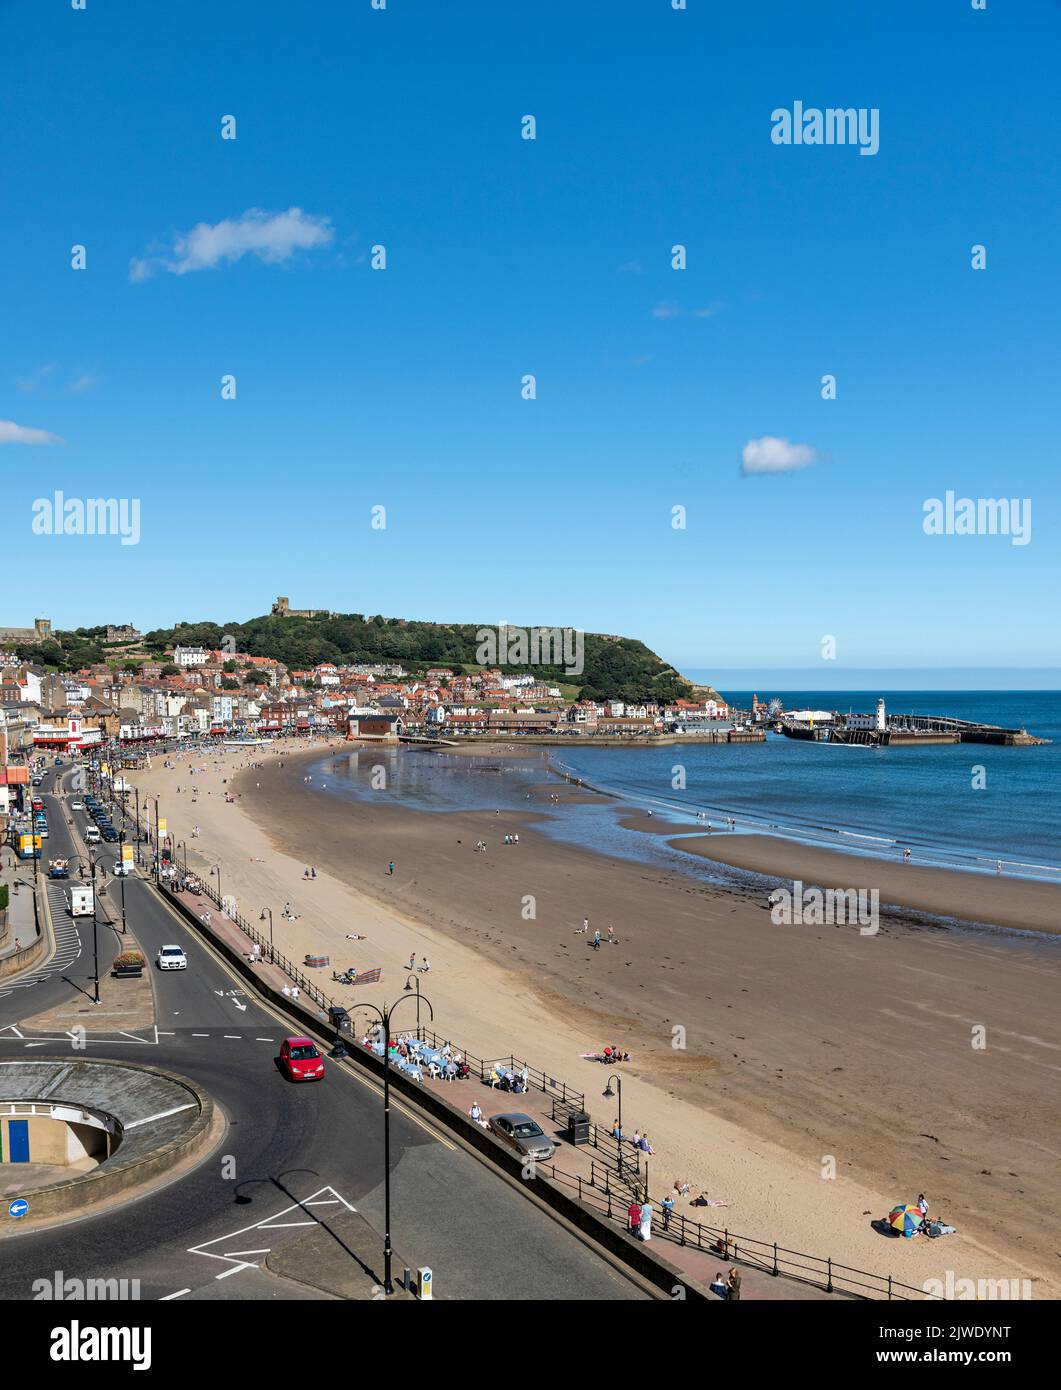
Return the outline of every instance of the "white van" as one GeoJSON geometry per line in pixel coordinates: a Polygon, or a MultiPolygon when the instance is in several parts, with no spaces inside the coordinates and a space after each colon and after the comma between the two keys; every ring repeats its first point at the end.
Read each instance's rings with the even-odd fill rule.
{"type": "Polygon", "coordinates": [[[98,827],[94,826],[88,826],[84,832],[84,837],[86,844],[92,845],[101,843],[101,836],[98,827]]]}
{"type": "Polygon", "coordinates": [[[77,885],[71,884],[65,895],[68,910],[73,917],[88,916],[94,915],[94,895],[93,888],[89,885],[77,885]]]}

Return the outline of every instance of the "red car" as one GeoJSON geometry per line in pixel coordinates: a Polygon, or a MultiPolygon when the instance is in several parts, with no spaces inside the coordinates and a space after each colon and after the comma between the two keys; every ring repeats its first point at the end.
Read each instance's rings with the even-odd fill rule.
{"type": "Polygon", "coordinates": [[[280,1065],[291,1081],[309,1081],[323,1079],[325,1068],[324,1057],[312,1040],[305,1037],[289,1037],[284,1040],[280,1052],[280,1065]]]}

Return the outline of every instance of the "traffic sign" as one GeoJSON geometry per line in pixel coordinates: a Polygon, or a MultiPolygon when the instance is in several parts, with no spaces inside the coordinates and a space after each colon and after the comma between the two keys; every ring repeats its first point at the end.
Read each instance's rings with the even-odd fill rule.
{"type": "Polygon", "coordinates": [[[9,1204],[8,1211],[10,1216],[17,1219],[25,1216],[28,1212],[29,1207],[28,1202],[23,1199],[16,1199],[9,1204]]]}

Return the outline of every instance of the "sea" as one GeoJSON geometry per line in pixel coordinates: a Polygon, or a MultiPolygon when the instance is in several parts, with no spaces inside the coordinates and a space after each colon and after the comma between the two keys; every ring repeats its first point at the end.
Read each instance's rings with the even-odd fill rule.
{"type": "MultiPolygon", "coordinates": [[[[717,829],[732,819],[736,832],[768,834],[857,853],[897,858],[909,847],[913,862],[996,874],[1000,862],[1006,875],[1061,882],[1061,691],[880,691],[892,713],[945,714],[971,721],[1021,728],[1053,742],[1042,746],[1010,747],[965,744],[883,748],[807,742],[768,733],[766,743],[608,747],[572,740],[570,747],[528,748],[522,758],[499,752],[457,756],[412,747],[363,749],[329,756],[313,766],[314,781],[328,793],[361,801],[384,796],[423,810],[528,810],[528,791],[555,775],[579,780],[612,796],[590,804],[533,802],[544,833],[626,858],[680,868],[700,878],[726,878],[729,872],[680,850],[680,835],[703,833],[702,816],[717,829]],[[623,827],[634,810],[661,822],[655,834],[623,827]]],[[[870,711],[877,699],[865,691],[770,691],[788,708],[870,711]]],[[[732,706],[750,708],[752,692],[725,691],[732,706]]]]}

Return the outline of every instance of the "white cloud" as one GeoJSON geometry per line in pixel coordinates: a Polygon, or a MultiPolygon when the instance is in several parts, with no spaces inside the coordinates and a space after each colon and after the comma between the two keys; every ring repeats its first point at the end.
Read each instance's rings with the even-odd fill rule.
{"type": "Polygon", "coordinates": [[[42,386],[45,382],[57,369],[57,364],[51,363],[43,366],[34,374],[26,378],[19,378],[17,382],[19,390],[25,393],[30,393],[42,386]]]}
{"type": "Polygon", "coordinates": [[[29,445],[43,445],[65,442],[58,437],[43,430],[22,426],[10,421],[0,420],[0,445],[18,443],[29,445]]]}
{"type": "Polygon", "coordinates": [[[699,318],[710,318],[721,312],[725,306],[720,302],[712,302],[702,307],[686,310],[678,302],[666,300],[659,303],[652,309],[653,317],[664,319],[674,318],[689,315],[699,318]]]}
{"type": "Polygon", "coordinates": [[[188,232],[176,236],[171,254],[134,258],[130,264],[130,279],[134,282],[146,281],[158,268],[180,275],[197,270],[214,268],[223,263],[236,261],[251,253],[269,265],[288,260],[296,251],[312,249],[329,244],[335,236],[329,219],[303,213],[301,209],[292,207],[285,212],[272,214],[256,209],[249,209],[236,219],[226,219],[216,224],[199,223],[188,232]]]}
{"type": "Polygon", "coordinates": [[[820,456],[816,450],[806,444],[792,444],[786,439],[768,436],[747,441],[742,452],[742,471],[745,475],[756,474],[790,472],[804,468],[818,461],[820,456]]]}

